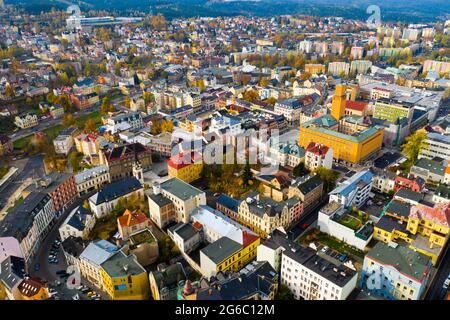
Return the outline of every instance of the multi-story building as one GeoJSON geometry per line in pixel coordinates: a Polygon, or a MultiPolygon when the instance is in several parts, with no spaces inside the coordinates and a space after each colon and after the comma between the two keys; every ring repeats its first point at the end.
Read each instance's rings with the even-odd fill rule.
{"type": "Polygon", "coordinates": [[[178,300],[209,300],[213,299],[224,300],[274,300],[276,292],[278,291],[278,275],[267,261],[253,261],[244,268],[238,273],[221,273],[220,276],[215,278],[210,282],[203,278],[200,281],[192,283],[188,280],[180,282],[177,296],[178,300]]]}
{"type": "Polygon", "coordinates": [[[73,139],[74,133],[78,131],[76,130],[78,129],[72,127],[64,130],[53,140],[54,148],[55,148],[55,152],[59,154],[63,154],[67,156],[71,150],[74,144],[74,137],[73,139]]]}
{"type": "Polygon", "coordinates": [[[99,103],[99,97],[97,93],[93,92],[94,93],[84,94],[71,95],[70,98],[71,101],[76,108],[81,111],[94,106],[95,104],[99,103]]]}
{"type": "Polygon", "coordinates": [[[431,259],[422,253],[409,249],[405,246],[394,243],[386,244],[379,242],[367,253],[364,259],[359,286],[374,295],[385,299],[400,300],[418,300],[422,299],[428,282],[430,278],[432,267],[431,259]]]}
{"type": "Polygon", "coordinates": [[[296,143],[284,142],[286,143],[281,143],[277,145],[270,147],[270,155],[268,159],[272,164],[276,165],[278,164],[282,166],[288,166],[292,168],[296,167],[299,163],[304,161],[305,155],[305,150],[296,143]]]}
{"type": "Polygon", "coordinates": [[[355,174],[353,176],[339,184],[335,189],[330,192],[330,202],[335,201],[342,204],[346,208],[354,206],[358,207],[358,208],[365,204],[369,197],[372,186],[373,174],[369,170],[365,170],[355,174]]]}
{"type": "Polygon", "coordinates": [[[331,115],[326,115],[311,120],[301,124],[298,143],[305,148],[312,142],[319,143],[333,149],[333,155],[335,159],[352,163],[358,163],[368,158],[381,149],[384,133],[384,128],[378,126],[358,124],[359,119],[344,117],[346,101],[345,86],[337,86],[335,95],[333,97],[331,115]]]}
{"type": "Polygon", "coordinates": [[[295,196],[283,201],[277,202],[270,198],[262,198],[256,192],[248,195],[246,199],[240,203],[236,220],[241,224],[249,228],[263,238],[265,238],[275,229],[281,227],[288,228],[291,224],[299,219],[303,212],[303,203],[295,196]]]}
{"type": "Polygon", "coordinates": [[[127,179],[121,180],[108,185],[101,189],[95,194],[89,198],[89,204],[92,212],[95,214],[96,218],[101,218],[108,215],[117,205],[121,199],[128,198],[133,196],[140,200],[144,199],[144,189],[140,182],[134,177],[132,177],[127,179]]]}
{"type": "Polygon", "coordinates": [[[122,125],[120,124],[126,123],[129,125],[129,129],[137,131],[144,128],[144,123],[140,112],[120,112],[104,120],[104,122],[109,129],[106,129],[114,134],[117,130],[116,129],[122,125]]]}
{"type": "Polygon", "coordinates": [[[171,157],[167,164],[168,168],[168,172],[169,176],[179,179],[188,183],[196,180],[200,178],[203,167],[203,159],[201,154],[192,150],[191,152],[178,154],[171,157]]]}
{"type": "Polygon", "coordinates": [[[430,60],[426,60],[423,65],[423,72],[433,71],[438,73],[450,73],[450,62],[442,61],[430,60]]]}
{"type": "Polygon", "coordinates": [[[353,60],[350,65],[350,74],[364,74],[368,72],[372,66],[372,62],[369,60],[353,60]]]}
{"type": "Polygon", "coordinates": [[[105,150],[100,150],[100,164],[104,164],[108,166],[111,181],[116,181],[125,178],[133,176],[133,166],[137,161],[145,172],[150,168],[152,161],[150,148],[142,145],[139,143],[132,143],[105,150]]]}
{"type": "Polygon", "coordinates": [[[441,158],[446,160],[450,160],[450,136],[432,132],[427,133],[427,139],[425,139],[425,146],[421,148],[418,158],[427,158],[431,160],[436,157],[441,158]]]}
{"type": "Polygon", "coordinates": [[[341,74],[348,75],[350,70],[350,64],[346,62],[330,62],[328,65],[328,73],[335,76],[340,76],[341,74]]]}
{"type": "Polygon", "coordinates": [[[15,125],[20,128],[22,129],[26,129],[34,127],[38,125],[38,118],[36,114],[28,113],[27,113],[15,117],[15,125]]]}
{"type": "Polygon", "coordinates": [[[48,194],[40,192],[33,192],[29,195],[0,221],[0,262],[10,255],[23,258],[28,265],[36,253],[40,245],[54,223],[55,213],[52,199],[48,194]]]}
{"type": "Polygon", "coordinates": [[[45,300],[49,298],[49,292],[47,283],[40,279],[35,277],[33,278],[26,278],[19,284],[18,289],[21,295],[21,300],[45,300]]]}
{"type": "Polygon", "coordinates": [[[117,218],[118,228],[119,233],[121,238],[124,240],[128,239],[132,235],[146,229],[150,229],[151,227],[150,219],[142,212],[139,210],[132,212],[127,209],[121,217],[117,218]]]}
{"type": "Polygon", "coordinates": [[[82,206],[79,206],[72,211],[59,228],[59,233],[62,242],[69,237],[79,237],[85,239],[93,228],[95,224],[95,218],[93,214],[87,209],[82,206]]]}
{"type": "MultiPolygon", "coordinates": [[[[177,178],[172,178],[160,184],[154,184],[153,189],[153,195],[160,195],[169,200],[173,203],[175,214],[175,221],[185,223],[189,222],[191,213],[193,209],[201,205],[206,205],[206,196],[204,192],[177,178]]],[[[161,224],[164,225],[164,223],[170,220],[171,213],[170,212],[171,209],[168,205],[161,203],[162,207],[167,210],[167,219],[161,217],[161,224]]],[[[157,204],[161,207],[157,202],[155,197],[149,196],[149,205],[153,207],[153,203],[157,204]]],[[[153,221],[153,215],[151,210],[150,212],[153,221]]]]}
{"type": "Polygon", "coordinates": [[[75,180],[77,191],[80,196],[101,188],[106,184],[110,183],[110,178],[109,171],[106,165],[101,165],[89,169],[85,169],[85,170],[75,175],[75,180]]]}
{"type": "Polygon", "coordinates": [[[113,255],[118,252],[118,248],[113,244],[107,241],[103,240],[95,240],[89,244],[79,257],[79,266],[81,275],[86,279],[93,285],[98,288],[103,289],[103,278],[101,272],[101,266],[107,259],[113,255]]]}
{"type": "Polygon", "coordinates": [[[74,175],[67,173],[62,173],[52,172],[41,181],[41,185],[44,187],[43,191],[49,194],[52,199],[53,206],[56,213],[61,212],[65,208],[72,203],[78,198],[78,194],[74,175]]]}
{"type": "Polygon", "coordinates": [[[305,64],[304,69],[305,69],[305,73],[314,74],[321,74],[325,73],[325,65],[321,64],[305,64]]]}
{"type": "Polygon", "coordinates": [[[286,119],[288,122],[292,123],[300,120],[300,114],[302,110],[302,106],[303,106],[300,102],[298,98],[291,98],[289,99],[281,100],[277,101],[274,107],[274,113],[278,115],[283,115],[286,119]]]}
{"type": "Polygon", "coordinates": [[[424,180],[429,183],[442,183],[445,177],[445,172],[446,166],[443,165],[442,161],[430,160],[426,158],[421,158],[411,167],[410,172],[412,174],[423,179],[424,180]]]}
{"type": "Polygon", "coordinates": [[[183,265],[179,262],[168,266],[164,263],[157,265],[157,270],[150,272],[149,277],[150,286],[152,294],[153,300],[176,300],[180,281],[185,281],[187,278],[183,265]]]}
{"type": "Polygon", "coordinates": [[[410,174],[408,175],[402,173],[398,173],[394,179],[394,191],[398,191],[400,189],[408,189],[415,192],[421,192],[425,185],[425,181],[423,178],[414,176],[410,174]]]}
{"type": "Polygon", "coordinates": [[[318,227],[320,231],[325,233],[363,251],[371,240],[373,235],[374,230],[372,221],[364,221],[362,217],[357,216],[353,214],[341,204],[333,201],[320,209],[317,222],[318,227]]]}
{"type": "Polygon", "coordinates": [[[357,284],[357,272],[343,265],[338,266],[317,254],[313,249],[296,245],[287,250],[282,251],[280,276],[280,284],[288,286],[296,299],[313,300],[346,300],[357,284]]]}
{"type": "Polygon", "coordinates": [[[176,217],[175,208],[173,202],[161,194],[147,194],[149,206],[150,217],[153,222],[160,228],[164,228],[172,222],[176,222],[176,217]]]}
{"type": "Polygon", "coordinates": [[[375,190],[382,193],[388,193],[392,191],[393,193],[395,184],[395,180],[396,174],[388,170],[377,170],[371,169],[373,174],[374,174],[373,178],[372,187],[375,190]]]}
{"type": "Polygon", "coordinates": [[[374,106],[374,112],[373,117],[376,118],[386,120],[392,123],[396,123],[397,120],[403,118],[407,118],[409,123],[412,117],[414,105],[412,103],[404,102],[397,100],[391,100],[383,98],[379,98],[376,102],[374,106]]]}
{"type": "Polygon", "coordinates": [[[323,183],[318,175],[306,175],[308,176],[298,177],[292,181],[288,191],[288,198],[298,197],[303,204],[305,211],[315,206],[319,203],[322,198],[323,194],[323,183]]]}
{"type": "Polygon", "coordinates": [[[146,271],[138,262],[134,255],[127,255],[123,252],[119,251],[106,259],[100,266],[100,273],[102,277],[102,286],[105,290],[112,300],[147,300],[150,296],[150,288],[148,275],[146,271]]]}
{"type": "Polygon", "coordinates": [[[64,108],[60,105],[55,105],[49,108],[50,115],[55,119],[64,117],[64,108]]]}
{"type": "Polygon", "coordinates": [[[332,148],[322,145],[318,143],[311,142],[306,149],[305,154],[305,166],[310,170],[316,170],[320,167],[325,167],[323,168],[331,169],[333,160],[333,153],[332,148]]]}
{"type": "Polygon", "coordinates": [[[5,293],[8,300],[20,300],[22,296],[18,288],[21,283],[25,277],[25,262],[23,258],[11,255],[10,255],[5,258],[0,260],[0,285],[5,293]]]}

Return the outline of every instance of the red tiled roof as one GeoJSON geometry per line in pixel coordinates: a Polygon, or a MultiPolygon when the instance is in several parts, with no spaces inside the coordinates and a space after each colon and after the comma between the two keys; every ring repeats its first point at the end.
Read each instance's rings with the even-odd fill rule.
{"type": "Polygon", "coordinates": [[[450,227],[450,203],[444,204],[446,203],[441,203],[434,206],[435,207],[430,207],[421,204],[411,207],[410,215],[409,216],[416,219],[423,219],[431,221],[439,225],[446,227],[450,227]]]}
{"type": "Polygon", "coordinates": [[[150,219],[145,215],[145,214],[138,210],[134,212],[131,212],[131,211],[127,209],[122,216],[118,218],[118,221],[121,226],[131,226],[145,222],[150,219]]]}
{"type": "Polygon", "coordinates": [[[310,152],[322,157],[322,158],[325,156],[329,149],[327,146],[318,143],[312,142],[311,142],[306,149],[306,152],[310,152]]]}
{"type": "Polygon", "coordinates": [[[171,157],[169,161],[168,162],[168,166],[169,166],[177,170],[198,162],[202,161],[202,155],[197,152],[193,151],[189,154],[181,153],[177,155],[171,157]]]}
{"type": "Polygon", "coordinates": [[[363,101],[353,101],[349,100],[347,101],[346,102],[346,109],[356,110],[357,111],[361,111],[361,112],[367,107],[368,103],[363,101]]]}
{"type": "Polygon", "coordinates": [[[243,231],[243,248],[244,248],[251,244],[257,240],[260,238],[255,234],[251,233],[246,232],[248,231],[243,231]]]}

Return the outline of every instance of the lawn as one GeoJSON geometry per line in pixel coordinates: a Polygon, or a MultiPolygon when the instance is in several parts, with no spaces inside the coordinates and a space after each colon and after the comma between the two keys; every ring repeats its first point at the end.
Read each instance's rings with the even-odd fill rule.
{"type": "Polygon", "coordinates": [[[7,209],[6,212],[8,213],[10,212],[21,203],[25,200],[23,199],[25,198],[21,197],[15,201],[13,206],[7,209]]]}
{"type": "Polygon", "coordinates": [[[9,169],[8,167],[0,167],[0,179],[2,178],[8,173],[9,169]]]}
{"type": "MultiPolygon", "coordinates": [[[[101,116],[99,111],[95,111],[89,114],[83,115],[75,119],[75,123],[81,131],[83,130],[85,122],[89,119],[93,119],[97,125],[101,125],[101,116]]],[[[52,140],[58,136],[60,132],[65,128],[60,124],[55,126],[48,128],[42,131],[46,134],[47,138],[48,137],[52,140]]],[[[15,149],[21,149],[30,143],[32,135],[27,136],[22,138],[15,141],[13,145],[15,149]]]]}
{"type": "Polygon", "coordinates": [[[327,234],[321,232],[317,229],[310,229],[298,239],[299,244],[308,245],[312,242],[316,241],[323,245],[335,250],[341,253],[345,253],[351,256],[355,256],[360,258],[364,258],[365,253],[327,234]]]}
{"type": "Polygon", "coordinates": [[[339,221],[339,223],[352,229],[353,230],[358,230],[362,225],[362,223],[360,219],[353,216],[349,214],[344,214],[339,221]]]}

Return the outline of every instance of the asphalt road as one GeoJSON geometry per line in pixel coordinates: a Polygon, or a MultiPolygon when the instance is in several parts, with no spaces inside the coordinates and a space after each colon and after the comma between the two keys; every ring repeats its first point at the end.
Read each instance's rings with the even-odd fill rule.
{"type": "Polygon", "coordinates": [[[64,281],[55,273],[60,270],[67,270],[67,265],[61,246],[57,255],[59,262],[58,264],[52,264],[48,263],[48,258],[49,252],[55,239],[59,238],[59,228],[67,217],[72,211],[72,210],[81,205],[85,199],[92,195],[92,193],[76,200],[66,208],[66,209],[56,221],[48,234],[41,244],[39,249],[32,262],[30,273],[32,276],[36,276],[46,281],[54,287],[58,293],[58,296],[63,300],[69,300],[77,293],[77,290],[69,290],[64,283],[64,281]],[[40,263],[40,270],[36,272],[34,269],[36,263],[40,263]],[[58,286],[53,285],[56,280],[60,281],[62,284],[58,286]]]}
{"type": "Polygon", "coordinates": [[[443,295],[444,292],[442,288],[444,282],[450,273],[450,252],[449,245],[447,245],[447,249],[443,256],[441,257],[440,262],[438,266],[437,271],[430,288],[427,293],[426,300],[440,300],[445,299],[446,295],[443,295]]]}

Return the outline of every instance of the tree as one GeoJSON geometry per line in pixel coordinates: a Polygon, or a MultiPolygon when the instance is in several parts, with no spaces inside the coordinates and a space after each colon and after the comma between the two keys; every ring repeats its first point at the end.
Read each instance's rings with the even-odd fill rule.
{"type": "Polygon", "coordinates": [[[70,165],[75,173],[80,171],[81,167],[80,162],[81,162],[82,154],[77,152],[71,152],[70,154],[69,152],[68,160],[70,165]]]}
{"type": "Polygon", "coordinates": [[[174,126],[173,122],[169,119],[166,119],[161,125],[161,131],[164,132],[173,132],[174,126]]]}
{"type": "Polygon", "coordinates": [[[254,90],[247,90],[243,95],[243,99],[247,101],[252,102],[260,99],[258,92],[254,90]]]}
{"type": "Polygon", "coordinates": [[[293,173],[294,177],[304,176],[305,175],[309,173],[308,169],[306,167],[304,162],[300,162],[295,168],[294,166],[293,173]]]}
{"type": "Polygon", "coordinates": [[[264,101],[270,105],[274,106],[277,100],[277,99],[273,97],[270,97],[268,98],[264,101]]]}
{"type": "Polygon", "coordinates": [[[11,99],[14,98],[15,94],[14,90],[10,84],[7,84],[5,90],[5,96],[11,99]]]}
{"type": "Polygon", "coordinates": [[[278,289],[278,291],[275,297],[275,300],[294,300],[294,296],[289,287],[283,284],[281,284],[278,289]]]}
{"type": "Polygon", "coordinates": [[[339,177],[339,172],[329,169],[323,167],[319,167],[317,170],[317,174],[321,180],[324,184],[324,191],[328,193],[329,192],[334,189],[336,182],[339,177]]]}
{"type": "Polygon", "coordinates": [[[67,128],[75,124],[75,120],[72,114],[70,113],[66,114],[65,113],[62,123],[63,127],[67,128]]]}
{"type": "Polygon", "coordinates": [[[252,175],[250,165],[248,161],[247,161],[246,165],[245,165],[243,174],[242,176],[243,182],[245,186],[247,186],[251,183],[249,183],[252,178],[252,175]]]}
{"type": "Polygon", "coordinates": [[[155,98],[153,94],[149,92],[144,92],[143,94],[143,98],[146,106],[147,105],[155,101],[155,98]]]}
{"type": "Polygon", "coordinates": [[[427,137],[427,131],[422,129],[415,132],[406,138],[406,142],[401,147],[403,153],[408,159],[404,169],[409,171],[410,167],[416,163],[420,150],[426,148],[427,144],[425,141],[427,137]]]}
{"type": "Polygon", "coordinates": [[[84,132],[88,134],[89,133],[93,133],[97,131],[97,126],[94,120],[92,119],[88,119],[85,124],[84,131],[84,132]]]}

